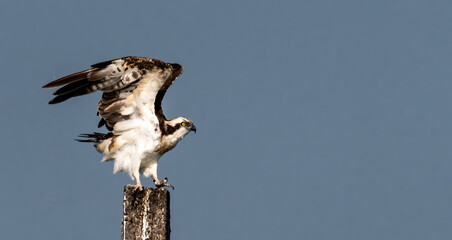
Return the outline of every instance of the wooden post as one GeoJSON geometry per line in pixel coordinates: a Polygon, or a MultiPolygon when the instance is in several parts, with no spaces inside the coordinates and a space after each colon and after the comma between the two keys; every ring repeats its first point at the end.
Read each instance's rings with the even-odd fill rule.
{"type": "Polygon", "coordinates": [[[135,240],[140,239],[145,240],[170,240],[170,195],[168,189],[157,189],[145,188],[142,190],[132,187],[125,186],[124,191],[122,227],[121,231],[122,240],[135,240]]]}

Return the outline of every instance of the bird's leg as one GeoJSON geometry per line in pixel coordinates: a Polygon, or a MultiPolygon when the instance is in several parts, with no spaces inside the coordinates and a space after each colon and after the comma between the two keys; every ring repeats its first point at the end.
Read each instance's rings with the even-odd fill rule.
{"type": "Polygon", "coordinates": [[[136,185],[141,191],[143,189],[139,176],[136,178],[136,185]]]}
{"type": "Polygon", "coordinates": [[[133,174],[133,175],[136,180],[136,185],[133,185],[129,184],[125,187],[132,187],[136,189],[139,189],[140,191],[144,189],[143,188],[140,180],[139,173],[137,174],[133,174]]]}
{"type": "Polygon", "coordinates": [[[153,178],[155,186],[158,188],[163,187],[171,187],[173,189],[175,188],[172,185],[168,184],[167,183],[168,179],[166,177],[162,180],[159,180],[157,174],[157,163],[154,164],[153,163],[149,170],[150,176],[153,178]]]}

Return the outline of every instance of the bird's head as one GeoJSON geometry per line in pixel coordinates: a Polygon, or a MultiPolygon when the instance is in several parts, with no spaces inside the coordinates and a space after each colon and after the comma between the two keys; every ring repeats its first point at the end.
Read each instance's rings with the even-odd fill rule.
{"type": "Polygon", "coordinates": [[[177,141],[181,140],[181,139],[191,131],[195,132],[196,134],[196,128],[191,120],[188,119],[183,117],[179,117],[177,118],[166,122],[166,135],[169,136],[177,141]]]}

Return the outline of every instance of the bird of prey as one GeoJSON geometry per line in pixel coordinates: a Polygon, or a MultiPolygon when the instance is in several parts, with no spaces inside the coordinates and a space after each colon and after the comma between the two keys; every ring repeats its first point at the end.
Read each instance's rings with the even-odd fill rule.
{"type": "Polygon", "coordinates": [[[128,174],[137,182],[135,186],[141,189],[140,172],[146,177],[151,177],[157,187],[172,187],[166,178],[159,180],[157,174],[157,168],[158,162],[162,155],[171,150],[191,131],[196,132],[196,128],[191,120],[183,117],[179,117],[172,120],[167,120],[163,112],[161,105],[163,97],[170,86],[183,71],[182,66],[178,64],[171,64],[155,59],[140,57],[125,57],[95,64],[89,69],[66,76],[44,85],[43,89],[63,86],[54,92],[55,98],[48,103],[53,104],[62,102],[70,98],[91,93],[99,90],[103,92],[102,98],[97,107],[98,114],[101,118],[98,127],[105,126],[110,132],[102,133],[83,134],[79,136],[85,139],[77,139],[81,142],[92,142],[97,150],[104,155],[101,161],[114,161],[114,173],[122,171],[128,174]]]}

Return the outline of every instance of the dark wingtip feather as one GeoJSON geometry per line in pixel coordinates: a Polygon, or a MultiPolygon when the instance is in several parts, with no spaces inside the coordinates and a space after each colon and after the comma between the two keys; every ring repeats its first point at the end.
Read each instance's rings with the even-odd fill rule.
{"type": "Polygon", "coordinates": [[[95,90],[97,90],[89,85],[88,86],[81,88],[75,89],[77,90],[70,91],[61,95],[56,96],[56,97],[49,102],[49,104],[54,104],[62,102],[67,100],[70,98],[85,95],[94,92],[95,90]]]}
{"type": "Polygon", "coordinates": [[[43,88],[53,88],[53,85],[55,81],[58,81],[56,80],[54,81],[53,81],[44,85],[44,86],[41,87],[43,88]]]}
{"type": "Polygon", "coordinates": [[[89,86],[90,84],[88,80],[81,80],[83,81],[79,81],[71,83],[70,83],[60,88],[53,93],[53,95],[60,95],[67,94],[71,92],[73,92],[81,88],[83,88],[89,86]]]}
{"type": "Polygon", "coordinates": [[[52,88],[64,85],[70,83],[79,81],[87,78],[89,73],[93,71],[93,69],[90,69],[86,70],[79,72],[60,78],[45,85],[41,88],[52,88]]]}
{"type": "Polygon", "coordinates": [[[49,102],[48,104],[55,104],[60,103],[70,98],[72,96],[66,95],[61,95],[56,97],[50,101],[49,102]]]}

